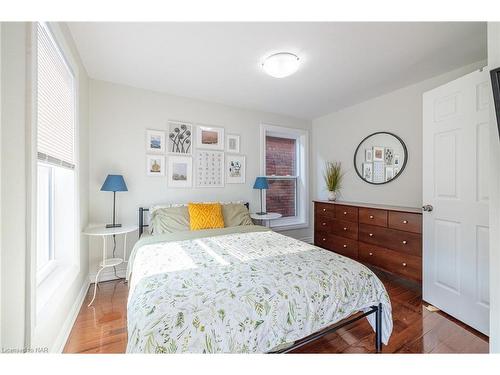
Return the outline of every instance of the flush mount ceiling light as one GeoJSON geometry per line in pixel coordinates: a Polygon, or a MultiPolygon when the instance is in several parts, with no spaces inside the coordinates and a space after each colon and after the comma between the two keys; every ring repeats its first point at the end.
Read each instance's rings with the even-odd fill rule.
{"type": "Polygon", "coordinates": [[[281,52],[272,55],[266,58],[262,64],[264,71],[271,76],[277,78],[283,78],[291,75],[297,71],[299,66],[299,57],[294,54],[285,52],[281,52]]]}

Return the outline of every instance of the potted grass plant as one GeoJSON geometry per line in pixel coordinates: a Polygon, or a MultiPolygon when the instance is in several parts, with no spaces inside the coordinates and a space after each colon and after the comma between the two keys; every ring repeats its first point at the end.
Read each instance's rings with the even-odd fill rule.
{"type": "Polygon", "coordinates": [[[340,190],[342,185],[342,181],[344,176],[344,172],[342,170],[340,162],[331,162],[329,161],[325,163],[324,179],[328,192],[328,201],[335,201],[340,190]]]}

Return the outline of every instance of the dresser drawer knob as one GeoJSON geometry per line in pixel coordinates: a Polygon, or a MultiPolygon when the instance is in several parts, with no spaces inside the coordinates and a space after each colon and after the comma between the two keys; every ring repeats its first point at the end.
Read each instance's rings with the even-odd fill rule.
{"type": "Polygon", "coordinates": [[[403,220],[403,224],[407,224],[409,222],[407,220],[403,220]]]}
{"type": "Polygon", "coordinates": [[[349,228],[345,227],[343,229],[344,231],[348,231],[346,230],[349,228]]]}
{"type": "Polygon", "coordinates": [[[343,247],[346,248],[347,248],[347,244],[344,244],[343,247]]]}
{"type": "Polygon", "coordinates": [[[326,212],[326,208],[321,209],[324,211],[322,212],[326,212]]]}
{"type": "Polygon", "coordinates": [[[408,243],[406,242],[408,241],[404,240],[403,239],[402,244],[406,245],[408,243]]]}
{"type": "Polygon", "coordinates": [[[369,256],[373,256],[373,253],[371,252],[369,252],[369,256]]]}
{"type": "Polygon", "coordinates": [[[374,216],[372,215],[369,216],[370,219],[374,219],[374,216]]]}
{"type": "Polygon", "coordinates": [[[326,238],[322,238],[322,241],[326,241],[326,238]]]}
{"type": "Polygon", "coordinates": [[[403,262],[402,265],[404,267],[408,266],[407,265],[407,263],[403,262]]]}
{"type": "Polygon", "coordinates": [[[345,211],[344,210],[343,215],[347,215],[347,212],[345,211]]]}
{"type": "Polygon", "coordinates": [[[369,233],[369,236],[372,237],[373,237],[373,233],[369,233]]]}
{"type": "Polygon", "coordinates": [[[324,222],[323,221],[322,226],[326,226],[326,222],[324,222]]]}

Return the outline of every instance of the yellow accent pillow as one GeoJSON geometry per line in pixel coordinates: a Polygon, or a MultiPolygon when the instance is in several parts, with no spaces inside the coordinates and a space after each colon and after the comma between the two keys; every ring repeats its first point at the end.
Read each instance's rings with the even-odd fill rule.
{"type": "Polygon", "coordinates": [[[190,228],[193,232],[193,230],[209,229],[218,228],[224,228],[224,220],[222,212],[222,208],[220,203],[212,203],[208,204],[202,203],[189,203],[188,208],[190,220],[190,228]]]}

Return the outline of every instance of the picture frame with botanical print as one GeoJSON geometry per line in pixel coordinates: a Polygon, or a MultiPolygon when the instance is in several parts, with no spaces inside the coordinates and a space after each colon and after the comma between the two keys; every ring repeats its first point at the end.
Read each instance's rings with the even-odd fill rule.
{"type": "Polygon", "coordinates": [[[365,150],[365,161],[370,163],[373,162],[373,149],[369,148],[368,148],[366,149],[365,150]]]}
{"type": "Polygon", "coordinates": [[[168,121],[167,144],[167,152],[173,154],[182,154],[191,155],[193,147],[193,125],[187,122],[172,121],[168,121]]]}
{"type": "Polygon", "coordinates": [[[373,149],[373,161],[376,162],[384,161],[384,147],[374,146],[373,149]]]}
{"type": "Polygon", "coordinates": [[[226,183],[231,184],[245,184],[246,164],[246,157],[243,155],[236,155],[226,154],[225,159],[226,168],[225,166],[226,173],[226,183]]]}
{"type": "Polygon", "coordinates": [[[147,175],[150,176],[164,176],[165,174],[165,157],[161,155],[146,155],[146,167],[147,175]]]}
{"type": "Polygon", "coordinates": [[[163,154],[165,153],[165,132],[158,130],[152,130],[148,129],[146,132],[146,153],[163,154]]]}
{"type": "Polygon", "coordinates": [[[395,175],[394,172],[394,168],[391,166],[387,166],[385,169],[385,181],[389,181],[393,179],[395,175]]]}
{"type": "Polygon", "coordinates": [[[167,157],[168,161],[168,186],[174,188],[183,188],[192,187],[193,174],[192,171],[192,157],[186,156],[171,155],[167,157]]]}
{"type": "Polygon", "coordinates": [[[235,153],[239,153],[240,151],[240,136],[235,134],[228,134],[226,138],[226,151],[228,152],[235,153]]]}
{"type": "Polygon", "coordinates": [[[394,160],[394,150],[391,148],[385,148],[384,151],[384,160],[387,166],[388,165],[392,165],[394,160]]]}
{"type": "Polygon", "coordinates": [[[215,150],[224,150],[224,128],[218,127],[209,126],[201,125],[197,125],[196,142],[197,148],[215,150]]]}
{"type": "Polygon", "coordinates": [[[364,162],[366,163],[363,163],[363,178],[367,181],[373,181],[373,164],[368,162],[364,162]]]}

